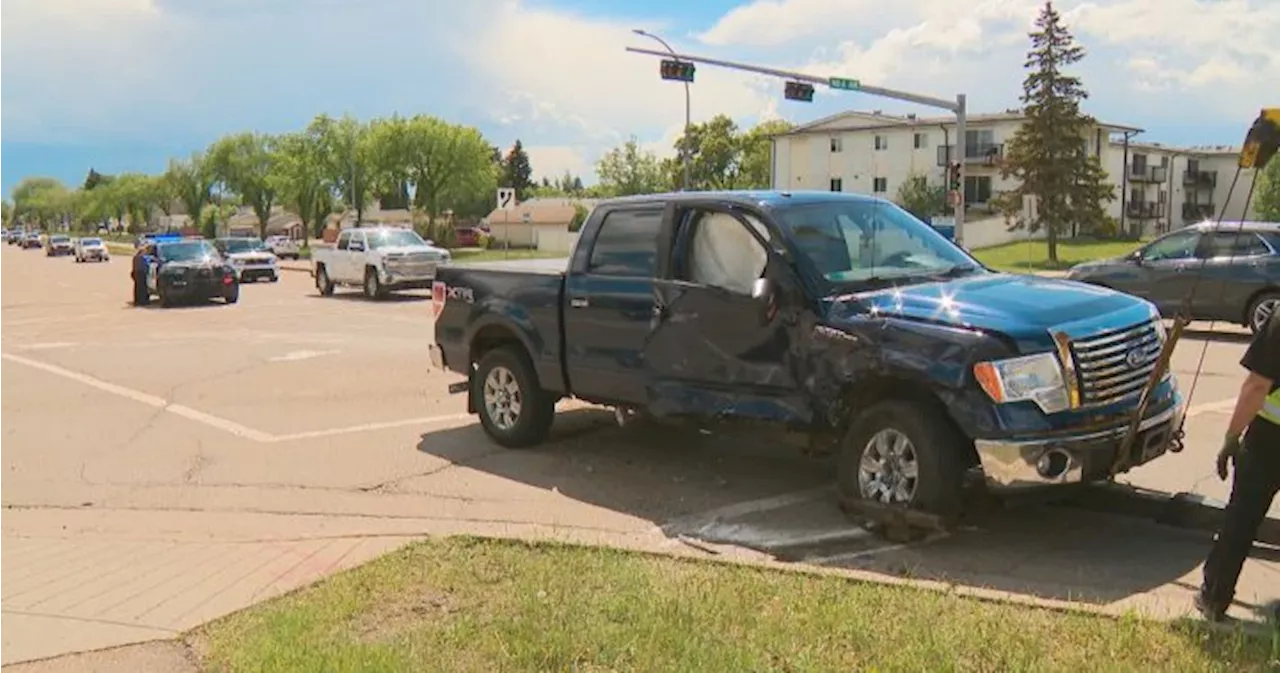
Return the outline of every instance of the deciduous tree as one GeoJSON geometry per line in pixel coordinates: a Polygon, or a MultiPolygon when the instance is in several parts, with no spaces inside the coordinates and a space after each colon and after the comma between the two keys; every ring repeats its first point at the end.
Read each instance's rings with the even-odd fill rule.
{"type": "Polygon", "coordinates": [[[333,205],[332,200],[333,188],[325,161],[323,142],[313,128],[300,132],[278,136],[274,170],[270,173],[270,179],[283,205],[299,216],[303,230],[304,244],[308,243],[311,235],[322,236],[325,221],[332,211],[333,205]]]}
{"type": "Polygon", "coordinates": [[[1254,200],[1254,210],[1259,220],[1271,222],[1280,222],[1280,157],[1273,157],[1258,177],[1258,183],[1254,200]]]}
{"type": "Polygon", "coordinates": [[[945,188],[941,185],[929,185],[927,177],[920,173],[916,172],[910,174],[899,187],[896,196],[897,203],[918,218],[924,220],[943,213],[946,206],[945,188]]]}
{"type": "Polygon", "coordinates": [[[179,201],[183,204],[193,226],[202,227],[205,236],[212,238],[216,235],[216,230],[210,230],[208,221],[200,218],[211,201],[217,177],[205,154],[197,152],[192,154],[189,158],[171,160],[165,178],[179,201]]]}
{"type": "Polygon", "coordinates": [[[633,136],[622,146],[609,151],[597,163],[597,174],[600,184],[600,191],[606,194],[619,196],[654,193],[665,191],[667,180],[663,173],[662,165],[654,154],[640,148],[637,139],[633,136]]]}
{"type": "Polygon", "coordinates": [[[376,186],[375,182],[377,178],[376,157],[370,139],[370,127],[348,115],[336,120],[321,114],[311,124],[309,131],[321,139],[324,161],[330,181],[347,206],[356,212],[357,227],[363,225],[363,217],[368,205],[368,197],[376,186]]]}
{"type": "Polygon", "coordinates": [[[1057,243],[1061,234],[1074,223],[1086,231],[1103,229],[1108,221],[1104,206],[1116,196],[1097,157],[1089,155],[1087,137],[1097,122],[1079,107],[1087,95],[1079,77],[1067,74],[1067,68],[1083,59],[1085,52],[1075,41],[1051,2],[1046,2],[1035,24],[1037,30],[1029,34],[1032,46],[1025,63],[1028,73],[1024,80],[1022,97],[1024,122],[1007,144],[1001,171],[1003,177],[1017,179],[1018,187],[1002,195],[1001,202],[1006,215],[1018,227],[1025,226],[1034,232],[1043,228],[1046,234],[1049,262],[1057,262],[1057,243]],[[1025,195],[1035,195],[1037,202],[1037,217],[1029,221],[1015,215],[1025,195]]]}
{"type": "Polygon", "coordinates": [[[211,167],[217,179],[238,195],[243,203],[251,207],[258,219],[259,236],[266,238],[267,228],[277,197],[276,182],[272,177],[276,159],[275,138],[264,134],[250,133],[241,133],[222,138],[211,146],[208,152],[211,167]]]}

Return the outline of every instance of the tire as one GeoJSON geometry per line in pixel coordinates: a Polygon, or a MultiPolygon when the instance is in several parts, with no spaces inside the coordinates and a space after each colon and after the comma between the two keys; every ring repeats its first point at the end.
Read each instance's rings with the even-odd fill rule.
{"type": "MultiPolygon", "coordinates": [[[[966,469],[963,458],[963,446],[956,430],[938,416],[939,412],[911,402],[895,400],[877,404],[859,415],[851,425],[843,441],[837,462],[837,480],[841,503],[873,499],[887,505],[925,512],[939,517],[945,525],[956,522],[963,510],[963,489],[966,469]],[[906,499],[901,498],[906,490],[887,493],[881,488],[877,494],[875,480],[866,478],[874,475],[874,469],[867,475],[859,474],[864,456],[875,438],[880,452],[888,448],[880,440],[897,440],[904,437],[908,445],[898,444],[899,449],[910,447],[905,456],[899,452],[897,466],[908,460],[915,466],[915,477],[905,480],[910,489],[906,499]]],[[[910,473],[891,469],[889,485],[902,482],[902,475],[910,473]]]]}
{"type": "Polygon", "coordinates": [[[1267,320],[1275,311],[1280,310],[1280,292],[1269,291],[1262,293],[1251,302],[1246,313],[1246,325],[1254,335],[1265,326],[1267,320]]]}
{"type": "Polygon", "coordinates": [[[161,309],[172,307],[172,303],[163,283],[157,282],[157,293],[158,303],[161,309]]]}
{"type": "Polygon", "coordinates": [[[546,439],[554,418],[555,398],[542,389],[528,356],[517,346],[506,346],[489,351],[478,363],[470,389],[473,405],[478,414],[485,433],[499,445],[509,448],[522,448],[538,444],[546,439]],[[514,395],[505,399],[499,398],[494,405],[486,403],[486,391],[489,387],[491,393],[514,395]],[[502,414],[503,409],[510,412],[513,400],[518,406],[514,413],[502,414]]]}
{"type": "Polygon", "coordinates": [[[315,281],[317,289],[320,295],[325,296],[333,296],[335,287],[334,284],[329,277],[325,265],[317,265],[315,281]]]}
{"type": "Polygon", "coordinates": [[[385,296],[385,292],[378,277],[376,270],[372,267],[366,267],[365,277],[363,284],[363,291],[366,297],[370,299],[380,299],[385,296]]]}
{"type": "Polygon", "coordinates": [[[234,304],[238,302],[239,292],[239,285],[238,283],[231,286],[231,290],[224,294],[224,302],[227,304],[234,304]]]}
{"type": "Polygon", "coordinates": [[[278,274],[273,273],[269,278],[270,282],[275,283],[279,281],[279,277],[278,274]]]}

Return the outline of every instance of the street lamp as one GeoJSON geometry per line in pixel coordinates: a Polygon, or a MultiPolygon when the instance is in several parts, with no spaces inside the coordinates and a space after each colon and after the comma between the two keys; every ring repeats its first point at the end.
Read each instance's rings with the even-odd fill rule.
{"type": "MultiPolygon", "coordinates": [[[[684,142],[681,147],[681,151],[684,175],[683,180],[683,190],[687,192],[690,188],[691,177],[689,143],[690,143],[691,111],[690,82],[684,81],[686,103],[685,110],[684,142]]],[[[680,59],[672,47],[660,37],[641,29],[632,29],[634,34],[650,38],[658,42],[678,61],[680,59]]]]}

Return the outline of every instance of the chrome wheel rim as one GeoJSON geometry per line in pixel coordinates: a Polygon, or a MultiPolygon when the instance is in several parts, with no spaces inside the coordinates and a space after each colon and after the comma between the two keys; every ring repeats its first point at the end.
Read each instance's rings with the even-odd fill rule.
{"type": "Polygon", "coordinates": [[[484,402],[488,418],[499,429],[505,431],[511,430],[518,423],[522,406],[522,394],[518,383],[513,373],[506,367],[498,366],[491,369],[485,379],[483,390],[484,402]]]}
{"type": "Polygon", "coordinates": [[[376,294],[376,278],[371,274],[366,278],[365,285],[365,290],[367,295],[372,296],[376,294]]]}
{"type": "Polygon", "coordinates": [[[858,475],[860,494],[863,498],[887,504],[911,504],[917,489],[919,467],[915,446],[905,434],[895,429],[886,428],[873,435],[865,447],[859,464],[858,475]]]}
{"type": "Polygon", "coordinates": [[[1262,300],[1255,306],[1253,314],[1253,326],[1255,331],[1259,331],[1266,326],[1267,322],[1280,306],[1280,298],[1273,297],[1262,300]]]}

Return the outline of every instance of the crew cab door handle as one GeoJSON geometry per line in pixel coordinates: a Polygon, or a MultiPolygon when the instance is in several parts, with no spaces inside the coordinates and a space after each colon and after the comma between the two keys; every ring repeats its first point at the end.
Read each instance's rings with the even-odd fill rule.
{"type": "Polygon", "coordinates": [[[570,307],[575,308],[584,308],[589,307],[589,299],[584,297],[576,297],[570,299],[570,307]]]}

